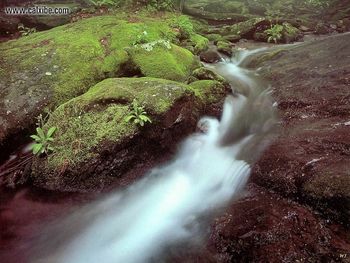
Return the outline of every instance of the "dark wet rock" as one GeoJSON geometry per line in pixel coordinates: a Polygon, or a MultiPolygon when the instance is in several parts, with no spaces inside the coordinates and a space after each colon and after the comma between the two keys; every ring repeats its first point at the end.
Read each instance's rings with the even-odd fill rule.
{"type": "Polygon", "coordinates": [[[169,262],[194,262],[213,263],[250,262],[254,263],[269,262],[341,262],[345,263],[350,254],[350,243],[343,240],[344,227],[331,225],[318,216],[310,209],[280,196],[254,184],[249,184],[245,196],[230,206],[217,217],[212,225],[208,244],[189,251],[185,248],[179,248],[169,262]]]}
{"type": "Polygon", "coordinates": [[[211,50],[210,50],[200,53],[200,57],[201,61],[208,63],[215,63],[221,61],[221,59],[222,59],[220,55],[217,51],[211,50]]]}
{"type": "MultiPolygon", "coordinates": [[[[349,49],[350,34],[342,34],[302,44],[282,50],[278,53],[255,64],[256,67],[262,67],[260,73],[272,83],[274,90],[273,95],[280,111],[282,121],[281,135],[266,152],[258,163],[253,174],[253,181],[286,196],[297,198],[300,202],[309,204],[331,220],[342,222],[349,227],[350,209],[350,137],[349,133],[350,109],[349,91],[350,79],[350,71],[348,66],[350,62],[349,49]]],[[[267,55],[259,54],[260,58],[267,55]]]]}
{"type": "Polygon", "coordinates": [[[229,42],[224,41],[220,41],[217,43],[217,47],[218,51],[230,57],[232,56],[233,52],[232,47],[234,46],[229,42]]]}
{"type": "Polygon", "coordinates": [[[215,251],[217,262],[319,262],[324,261],[329,262],[341,260],[344,255],[349,256],[350,244],[343,241],[328,228],[326,223],[321,219],[314,215],[313,211],[298,204],[290,201],[256,186],[252,184],[248,189],[248,196],[235,203],[221,216],[216,219],[211,232],[209,251],[215,251]]]}
{"type": "Polygon", "coordinates": [[[311,29],[308,27],[303,25],[298,28],[303,32],[310,32],[311,29]]]}
{"type": "Polygon", "coordinates": [[[31,28],[35,28],[37,30],[46,30],[54,27],[63,25],[69,23],[74,15],[83,8],[93,5],[88,1],[76,1],[74,2],[65,0],[51,1],[32,0],[30,1],[5,1],[2,7],[16,6],[17,7],[33,6],[60,7],[64,7],[69,8],[70,13],[63,15],[37,15],[33,16],[23,15],[19,16],[13,15],[6,15],[3,9],[0,12],[0,36],[8,36],[19,31],[17,27],[20,23],[27,27],[31,28]]]}
{"type": "Polygon", "coordinates": [[[315,26],[315,30],[314,33],[317,34],[328,34],[332,32],[332,30],[326,23],[320,22],[315,26]]]}

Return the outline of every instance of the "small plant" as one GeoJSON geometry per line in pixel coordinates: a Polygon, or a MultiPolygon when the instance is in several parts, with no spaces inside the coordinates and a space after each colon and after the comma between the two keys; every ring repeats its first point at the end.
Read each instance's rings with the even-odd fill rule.
{"type": "Polygon", "coordinates": [[[147,7],[151,10],[154,9],[158,11],[170,11],[174,9],[174,5],[172,0],[149,0],[148,3],[147,7]]]}
{"type": "Polygon", "coordinates": [[[269,43],[273,41],[276,43],[282,38],[283,34],[282,34],[284,27],[283,25],[275,24],[276,25],[271,25],[271,28],[269,29],[267,29],[263,32],[267,34],[268,38],[267,40],[269,43]]]}
{"type": "Polygon", "coordinates": [[[21,34],[21,36],[27,36],[31,34],[36,32],[36,28],[32,28],[26,27],[22,24],[21,23],[17,25],[19,26],[17,27],[19,31],[21,34]]]}
{"type": "Polygon", "coordinates": [[[146,111],[144,110],[144,106],[140,106],[138,102],[134,99],[132,103],[132,109],[130,113],[126,116],[125,121],[128,122],[133,121],[133,123],[138,124],[141,126],[144,126],[146,122],[152,123],[151,119],[148,117],[146,111]]]}
{"type": "Polygon", "coordinates": [[[37,155],[46,154],[47,154],[55,149],[50,144],[54,141],[53,136],[53,135],[57,129],[56,127],[51,127],[45,135],[45,133],[41,127],[37,127],[36,129],[37,133],[36,135],[32,135],[30,136],[35,142],[32,147],[33,154],[37,155]]]}
{"type": "Polygon", "coordinates": [[[330,3],[329,2],[331,1],[327,0],[307,0],[308,3],[313,6],[318,7],[324,7],[329,6],[330,3]]]}
{"type": "Polygon", "coordinates": [[[142,32],[137,35],[135,41],[132,43],[134,46],[140,44],[144,44],[149,42],[149,38],[148,33],[146,30],[143,30],[142,32]]]}
{"type": "Polygon", "coordinates": [[[195,33],[193,25],[189,18],[186,16],[180,16],[173,22],[172,27],[176,28],[179,30],[180,36],[181,39],[185,39],[190,38],[191,35],[195,33]]]}
{"type": "Polygon", "coordinates": [[[108,7],[109,6],[118,6],[120,4],[120,0],[90,0],[91,3],[96,7],[100,8],[104,6],[108,7]]]}

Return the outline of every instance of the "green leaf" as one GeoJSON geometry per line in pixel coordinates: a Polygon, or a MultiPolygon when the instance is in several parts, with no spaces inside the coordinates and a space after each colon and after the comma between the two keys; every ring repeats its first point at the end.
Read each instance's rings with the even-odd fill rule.
{"type": "Polygon", "coordinates": [[[54,150],[54,148],[50,146],[47,147],[48,150],[53,152],[54,150]]]}
{"type": "Polygon", "coordinates": [[[132,114],[128,115],[130,116],[125,117],[124,121],[125,119],[125,122],[129,122],[133,119],[137,117],[132,114]]]}
{"type": "Polygon", "coordinates": [[[151,120],[148,116],[144,115],[140,115],[139,117],[142,121],[146,122],[150,122],[151,124],[151,120]]]}
{"type": "Polygon", "coordinates": [[[143,128],[144,124],[144,121],[142,120],[140,120],[140,124],[143,128]]]}
{"type": "Polygon", "coordinates": [[[46,153],[47,149],[44,147],[42,147],[40,151],[40,154],[46,153]]]}
{"type": "Polygon", "coordinates": [[[43,145],[40,143],[36,143],[38,144],[33,144],[32,147],[33,154],[35,154],[35,155],[39,153],[43,148],[43,145]]]}
{"type": "Polygon", "coordinates": [[[48,140],[47,141],[53,142],[54,140],[54,138],[50,137],[46,139],[48,140]]]}
{"type": "Polygon", "coordinates": [[[52,127],[48,130],[47,135],[47,137],[52,137],[52,136],[55,132],[57,129],[56,127],[52,127]]]}
{"type": "Polygon", "coordinates": [[[42,141],[40,137],[36,135],[31,135],[30,137],[37,142],[41,142],[42,141]]]}
{"type": "Polygon", "coordinates": [[[46,137],[42,129],[43,128],[37,127],[36,130],[39,137],[43,140],[47,139],[46,138],[46,137]]]}

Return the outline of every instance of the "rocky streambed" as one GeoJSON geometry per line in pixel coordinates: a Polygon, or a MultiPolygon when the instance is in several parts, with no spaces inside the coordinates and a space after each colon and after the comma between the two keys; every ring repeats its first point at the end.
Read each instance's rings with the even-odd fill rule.
{"type": "MultiPolygon", "coordinates": [[[[120,40],[119,35],[131,31],[138,35],[144,29],[136,18],[95,18],[59,28],[0,46],[2,66],[0,73],[2,83],[0,92],[6,99],[2,101],[0,119],[4,120],[0,135],[5,151],[34,126],[35,116],[46,107],[54,109],[49,124],[59,126],[61,140],[55,140],[57,153],[49,159],[36,158],[13,172],[6,172],[11,165],[2,166],[1,185],[16,186],[17,190],[2,189],[0,197],[0,255],[8,262],[26,262],[26,255],[33,233],[39,233],[44,222],[57,218],[74,208],[95,198],[98,194],[66,194],[36,190],[31,185],[62,191],[107,191],[130,184],[152,167],[167,160],[175,150],[175,144],[194,129],[197,117],[208,112],[218,116],[223,98],[228,90],[227,84],[219,75],[203,70],[192,53],[206,48],[207,40],[193,33],[184,40],[178,26],[163,21],[160,28],[158,18],[146,18],[150,41],[156,41],[165,33],[174,35],[170,43],[157,43],[155,49],[148,53],[132,45],[135,39],[120,40]],[[155,123],[149,128],[130,127],[120,121],[134,97],[143,102],[155,123]],[[76,34],[89,36],[89,42],[83,42],[86,50],[96,50],[91,53],[78,50],[81,43],[73,42],[76,34]],[[70,41],[55,36],[62,30],[70,41]],[[34,66],[28,62],[36,59],[45,63],[34,66]],[[103,30],[98,33],[90,30],[99,24],[103,30]],[[31,58],[26,60],[21,54],[26,49],[31,58]],[[148,57],[167,58],[148,61],[148,57]],[[72,56],[76,56],[75,64],[71,64],[72,56]],[[93,133],[88,128],[95,124],[93,133]],[[143,78],[117,78],[134,76],[143,78]],[[115,78],[102,81],[107,76],[115,78]],[[75,167],[71,160],[80,164],[75,167]],[[10,79],[7,72],[12,72],[10,79]]],[[[272,94],[281,117],[279,136],[255,164],[246,192],[212,223],[208,244],[189,250],[181,247],[169,252],[169,262],[349,262],[350,258],[350,168],[350,108],[350,34],[344,33],[294,45],[276,46],[254,54],[244,67],[258,70],[258,74],[271,84],[272,94]]],[[[250,43],[241,41],[236,47],[249,47],[250,43]]],[[[217,43],[229,38],[212,40],[217,43]]],[[[210,30],[208,38],[214,37],[210,30]]]]}

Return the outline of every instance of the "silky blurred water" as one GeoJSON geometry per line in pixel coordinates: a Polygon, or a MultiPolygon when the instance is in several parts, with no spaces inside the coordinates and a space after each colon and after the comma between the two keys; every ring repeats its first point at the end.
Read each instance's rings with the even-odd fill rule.
{"type": "Polygon", "coordinates": [[[245,51],[236,58],[218,63],[210,67],[228,79],[235,90],[235,86],[241,85],[246,92],[234,93],[226,98],[220,120],[210,117],[202,117],[198,123],[199,132],[191,135],[183,142],[178,153],[169,163],[154,169],[143,179],[123,191],[116,192],[100,200],[77,211],[60,222],[52,224],[42,235],[42,241],[38,243],[31,262],[60,263],[94,263],[99,262],[110,263],[120,262],[137,263],[155,261],[167,247],[185,241],[193,241],[202,238],[203,228],[209,215],[223,207],[242,191],[249,177],[251,165],[266,145],[268,135],[273,127],[276,120],[270,96],[266,86],[262,86],[253,73],[238,66],[255,51],[245,51]]]}

